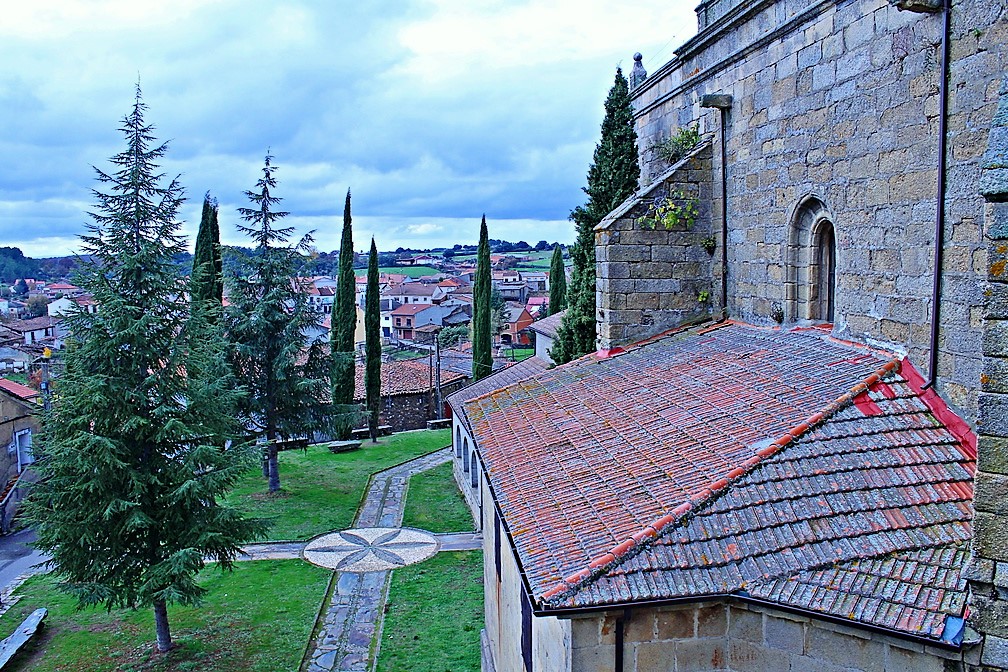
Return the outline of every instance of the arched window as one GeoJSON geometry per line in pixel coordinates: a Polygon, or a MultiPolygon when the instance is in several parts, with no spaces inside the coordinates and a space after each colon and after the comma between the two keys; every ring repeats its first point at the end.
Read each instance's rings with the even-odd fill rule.
{"type": "Polygon", "coordinates": [[[455,455],[459,459],[462,455],[462,442],[461,429],[460,427],[456,427],[455,455]]]}
{"type": "Polygon", "coordinates": [[[829,220],[825,219],[819,221],[813,233],[813,259],[814,267],[809,275],[814,279],[810,290],[810,319],[829,322],[833,322],[835,309],[836,247],[833,225],[829,220]]]}
{"type": "Polygon", "coordinates": [[[468,441],[466,437],[463,441],[463,468],[466,473],[470,472],[469,471],[469,450],[468,441]]]}
{"type": "Polygon", "coordinates": [[[833,218],[823,200],[813,195],[799,202],[791,218],[786,256],[787,273],[785,317],[788,321],[834,321],[836,294],[836,239],[833,218]]]}
{"type": "Polygon", "coordinates": [[[474,450],[471,457],[471,468],[470,472],[471,476],[471,487],[475,489],[478,485],[478,469],[477,458],[474,450]]]}

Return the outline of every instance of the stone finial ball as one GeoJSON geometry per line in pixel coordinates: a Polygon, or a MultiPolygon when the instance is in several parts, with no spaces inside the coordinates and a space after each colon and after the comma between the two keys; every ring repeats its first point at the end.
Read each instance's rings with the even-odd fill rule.
{"type": "Polygon", "coordinates": [[[642,60],[642,55],[640,52],[636,52],[633,57],[634,61],[638,62],[639,64],[642,60]]]}

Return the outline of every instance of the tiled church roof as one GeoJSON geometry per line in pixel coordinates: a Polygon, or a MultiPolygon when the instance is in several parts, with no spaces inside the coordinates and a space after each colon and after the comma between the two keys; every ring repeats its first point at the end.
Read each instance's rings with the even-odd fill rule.
{"type": "Polygon", "coordinates": [[[545,608],[581,607],[686,597],[738,594],[940,639],[946,616],[962,616],[966,589],[958,573],[970,530],[973,460],[969,429],[938,407],[933,392],[921,395],[917,372],[884,354],[842,344],[817,333],[771,331],[734,325],[675,334],[602,361],[592,355],[471,402],[467,410],[496,495],[536,599],[545,608]],[[923,569],[906,574],[908,563],[923,569]]]}

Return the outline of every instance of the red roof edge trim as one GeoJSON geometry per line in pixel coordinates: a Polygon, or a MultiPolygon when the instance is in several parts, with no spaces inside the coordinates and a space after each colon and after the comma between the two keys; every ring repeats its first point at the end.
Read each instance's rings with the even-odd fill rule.
{"type": "MultiPolygon", "coordinates": [[[[699,320],[688,321],[654,335],[627,345],[606,349],[599,349],[594,353],[590,353],[586,356],[594,356],[598,359],[605,359],[649,344],[674,334],[694,328],[710,320],[710,318],[705,317],[699,320]]],[[[751,326],[741,322],[721,321],[703,328],[696,332],[702,334],[732,324],[740,324],[746,326],[751,326]]]]}
{"type": "MultiPolygon", "coordinates": [[[[631,553],[642,548],[645,544],[661,535],[664,531],[685,524],[693,510],[711,502],[728,490],[733,483],[759,466],[765,461],[842,409],[854,402],[855,398],[867,391],[871,385],[879,384],[885,376],[906,366],[911,368],[908,362],[892,359],[820,411],[810,416],[767,446],[758,450],[740,466],[733,469],[674,508],[671,513],[664,515],[609,550],[590,560],[587,567],[561,579],[557,584],[539,596],[539,602],[545,603],[559,596],[572,593],[589,581],[600,576],[629,557],[631,553]]],[[[973,439],[974,455],[976,443],[975,435],[973,439]]],[[[953,418],[959,419],[946,408],[953,418]]]]}
{"type": "Polygon", "coordinates": [[[971,460],[977,460],[977,437],[968,423],[961,418],[950,408],[933,387],[923,390],[925,380],[908,359],[903,359],[901,372],[913,391],[917,393],[925,404],[931,411],[951,432],[959,441],[963,454],[971,460]]]}

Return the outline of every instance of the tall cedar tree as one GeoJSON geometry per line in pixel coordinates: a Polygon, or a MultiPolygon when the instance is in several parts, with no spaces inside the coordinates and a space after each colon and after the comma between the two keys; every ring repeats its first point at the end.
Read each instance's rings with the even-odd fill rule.
{"type": "Polygon", "coordinates": [[[297,245],[287,245],[294,227],[278,227],[277,222],[289,213],[273,209],[282,200],[271,194],[277,184],[270,156],[266,155],[262,176],[253,191],[244,192],[254,207],[238,209],[239,215],[250,224],[237,226],[256,243],[253,253],[242,258],[230,278],[229,305],[224,314],[232,349],[232,365],[236,376],[247,392],[239,408],[241,420],[252,436],[265,441],[263,466],[270,493],[280,489],[276,442],[311,436],[315,430],[329,430],[329,412],[323,401],[330,386],[329,361],[322,340],[309,342],[308,332],[321,330],[321,316],[307,303],[307,296],[299,286],[298,270],[312,241],[310,234],[303,237],[297,245]]]}
{"type": "Polygon", "coordinates": [[[474,382],[492,373],[491,295],[491,279],[490,256],[486,219],[483,214],[477,251],[477,261],[473,300],[474,305],[472,354],[473,358],[472,369],[474,382]]]}
{"type": "MultiPolygon", "coordinates": [[[[339,257],[336,292],[331,314],[331,342],[332,362],[331,395],[334,409],[343,408],[353,403],[355,388],[355,341],[354,336],[356,328],[356,283],[353,266],[354,257],[351,220],[351,195],[348,189],[346,196],[343,219],[343,225],[339,257]]],[[[342,440],[350,438],[354,417],[353,413],[341,413],[335,423],[337,437],[342,440]]]]}
{"type": "Polygon", "coordinates": [[[372,238],[368,264],[364,322],[365,326],[365,344],[366,358],[365,373],[366,405],[368,413],[368,426],[372,442],[377,442],[377,431],[381,401],[381,355],[382,351],[380,317],[380,297],[378,255],[374,239],[372,238]]]}
{"type": "Polygon", "coordinates": [[[217,202],[207,193],[204,197],[201,220],[195,246],[191,278],[192,289],[191,296],[194,305],[208,306],[212,311],[208,314],[212,317],[220,309],[223,295],[222,260],[220,247],[217,202]]]}
{"type": "Polygon", "coordinates": [[[559,365],[596,350],[595,253],[594,227],[610,212],[632,195],[637,187],[640,173],[634,126],[627,81],[618,67],[614,83],[605,102],[605,116],[602,124],[600,141],[596,147],[584,190],[588,197],[587,203],[574,209],[570,215],[577,227],[577,239],[571,251],[573,264],[571,281],[567,294],[567,311],[558,330],[556,340],[549,354],[559,365]]]}
{"type": "Polygon", "coordinates": [[[549,316],[562,311],[567,307],[566,300],[567,288],[565,271],[563,258],[559,243],[554,247],[549,274],[550,287],[549,296],[549,316]]]}
{"type": "Polygon", "coordinates": [[[52,410],[44,414],[42,439],[35,447],[39,480],[34,484],[25,511],[38,536],[37,547],[50,555],[62,588],[76,596],[81,606],[153,607],[157,648],[164,652],[172,647],[166,604],[197,605],[204,591],[195,580],[208,558],[229,569],[241,545],[263,534],[263,523],[248,519],[218,502],[255,461],[255,452],[244,445],[225,443],[238,429],[234,422],[238,388],[228,369],[220,332],[197,311],[191,317],[186,284],[172,258],[185,250],[176,215],[184,196],[176,179],[166,186],[157,166],[168,145],[157,144],[137,85],[135,104],[120,126],[128,147],[111,158],[112,172],[96,169],[99,187],[92,191],[97,202],[87,234],[82,236],[83,260],[75,282],[92,293],[102,307],[99,313],[73,312],[66,319],[70,334],[65,355],[65,371],[55,386],[52,410]]]}

